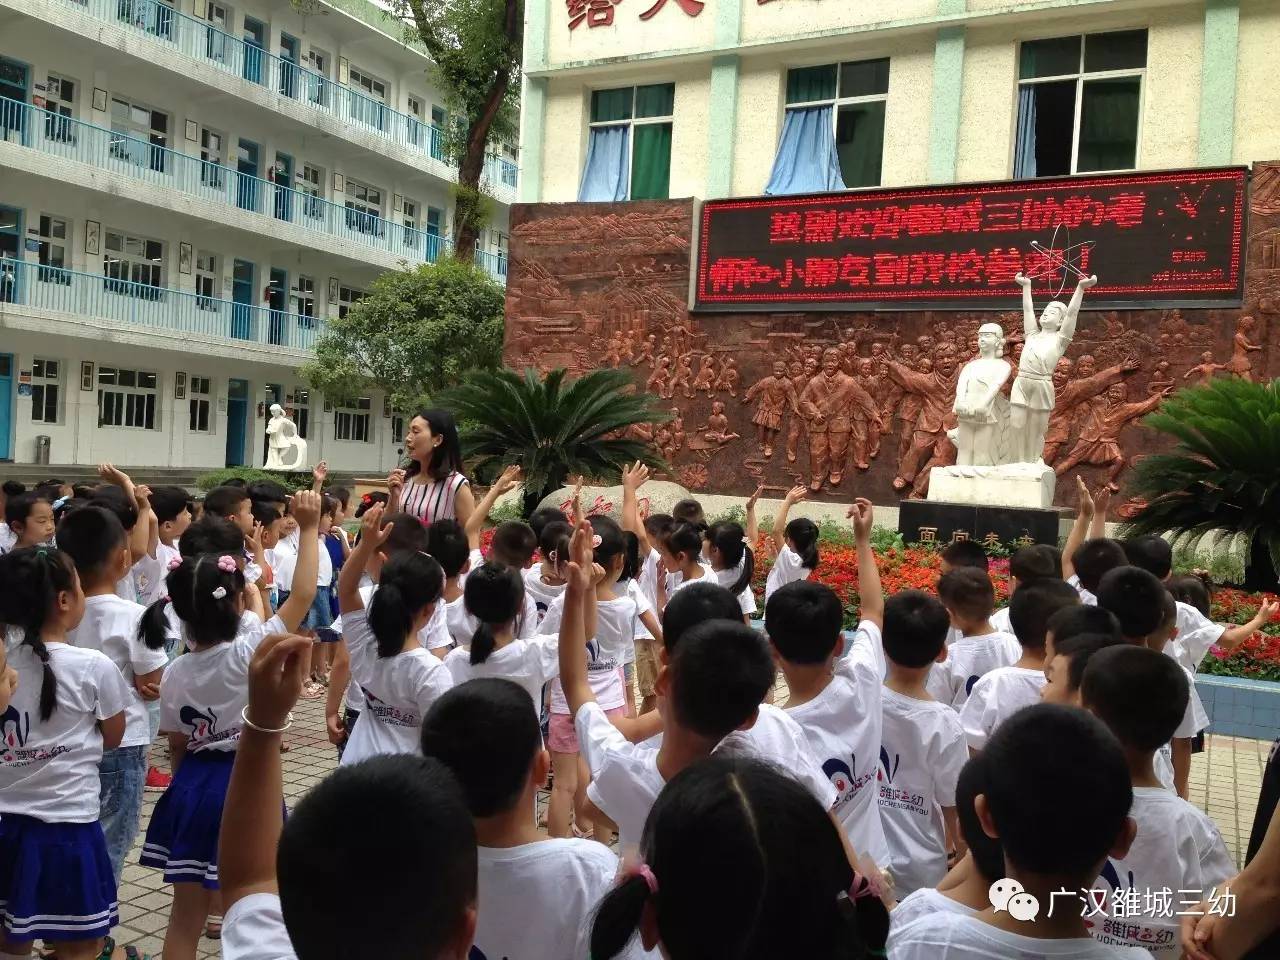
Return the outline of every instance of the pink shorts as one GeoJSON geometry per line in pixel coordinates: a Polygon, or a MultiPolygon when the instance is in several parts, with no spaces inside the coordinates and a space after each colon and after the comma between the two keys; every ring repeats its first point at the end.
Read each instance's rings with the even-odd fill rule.
{"type": "MultiPolygon", "coordinates": [[[[575,754],[580,751],[579,743],[572,718],[567,714],[552,713],[549,720],[547,746],[552,753],[575,754]]],[[[620,707],[604,711],[606,716],[612,721],[625,716],[625,707],[620,707]]]]}

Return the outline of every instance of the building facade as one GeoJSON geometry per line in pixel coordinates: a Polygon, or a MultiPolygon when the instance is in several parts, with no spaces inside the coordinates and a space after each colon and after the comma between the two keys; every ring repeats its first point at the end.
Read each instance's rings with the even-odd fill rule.
{"type": "MultiPolygon", "coordinates": [[[[377,392],[339,410],[306,386],[297,372],[329,318],[342,316],[382,271],[435,260],[450,244],[456,171],[445,159],[442,132],[449,119],[423,53],[396,40],[394,26],[361,0],[293,5],[283,0],[0,0],[0,459],[31,463],[46,440],[52,464],[104,462],[199,469],[262,462],[268,407],[276,401],[291,409],[314,460],[324,457],[337,470],[381,470],[395,463],[404,425],[377,392]]],[[[496,214],[477,247],[477,263],[505,283],[507,211],[517,187],[513,149],[490,155],[485,176],[496,214]]]]}
{"type": "Polygon", "coordinates": [[[1280,43],[1280,5],[1271,0],[992,0],[641,0],[528,0],[520,200],[529,202],[725,197],[866,187],[1005,180],[1059,174],[1190,168],[1272,159],[1280,149],[1280,90],[1271,77],[1273,52],[1280,43]]]}

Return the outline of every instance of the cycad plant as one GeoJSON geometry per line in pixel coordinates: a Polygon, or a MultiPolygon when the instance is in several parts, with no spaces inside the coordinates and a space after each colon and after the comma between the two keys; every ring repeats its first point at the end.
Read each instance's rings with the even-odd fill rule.
{"type": "Polygon", "coordinates": [[[510,370],[472,372],[463,384],[437,399],[442,405],[451,408],[459,422],[464,460],[480,479],[492,478],[506,464],[519,464],[524,472],[524,510],[527,517],[546,496],[563,486],[574,474],[600,480],[616,480],[622,467],[636,459],[656,467],[664,466],[651,443],[627,436],[628,428],[638,424],[648,425],[671,419],[651,395],[635,391],[634,382],[625,370],[599,369],[572,381],[563,367],[543,375],[529,369],[522,375],[510,370]]]}
{"type": "Polygon", "coordinates": [[[1170,534],[1191,546],[1206,536],[1214,546],[1231,536],[1242,535],[1250,546],[1244,586],[1248,589],[1276,590],[1280,559],[1280,380],[1262,383],[1220,377],[1209,384],[1179,391],[1144,421],[1145,425],[1175,439],[1174,451],[1150,455],[1139,462],[1130,484],[1130,494],[1146,503],[1129,524],[1134,534],[1170,534]]]}

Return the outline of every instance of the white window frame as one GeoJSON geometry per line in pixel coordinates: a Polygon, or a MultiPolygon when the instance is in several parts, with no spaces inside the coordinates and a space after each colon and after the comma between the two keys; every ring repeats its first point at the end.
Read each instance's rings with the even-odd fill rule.
{"type": "Polygon", "coordinates": [[[57,424],[61,422],[62,395],[61,390],[62,374],[65,364],[60,360],[42,357],[34,357],[32,363],[32,394],[31,423],[57,424]],[[48,405],[49,391],[53,392],[53,409],[51,418],[46,415],[48,405]],[[51,364],[54,371],[51,376],[48,371],[51,364]]]}
{"type": "Polygon", "coordinates": [[[390,85],[387,81],[382,80],[361,68],[351,64],[348,70],[348,87],[357,88],[370,98],[378,101],[384,105],[389,106],[388,96],[390,85]],[[375,92],[374,86],[379,86],[383,89],[381,94],[375,92]]]}
{"type": "Polygon", "coordinates": [[[352,305],[367,295],[367,291],[363,291],[356,288],[340,284],[338,290],[338,297],[335,302],[337,306],[337,313],[339,318],[343,318],[352,305]]]}
{"type": "Polygon", "coordinates": [[[1019,93],[1024,85],[1029,86],[1074,80],[1076,85],[1074,105],[1072,142],[1069,175],[1093,175],[1131,172],[1142,168],[1142,138],[1147,88],[1147,66],[1150,56],[1150,30],[1145,27],[1132,27],[1113,30],[1096,31],[1084,34],[1052,34],[1045,36],[1020,39],[1015,58],[1015,69],[1020,73],[1022,44],[1045,40],[1065,39],[1076,36],[1080,40],[1079,69],[1076,73],[1031,78],[1024,80],[1019,77],[1014,96],[1014,137],[1010,147],[1009,168],[1012,178],[1016,159],[1016,132],[1019,119],[1019,93]],[[1094,80],[1135,78],[1139,79],[1138,124],[1135,133],[1134,167],[1099,170],[1079,171],[1078,167],[1084,83],[1094,80]],[[1107,71],[1085,72],[1084,61],[1088,37],[1116,33],[1131,33],[1139,30],[1147,34],[1147,63],[1142,67],[1107,71]]]}
{"type": "Polygon", "coordinates": [[[295,388],[294,392],[293,415],[299,438],[306,440],[309,428],[309,417],[311,410],[310,390],[295,388]]]}
{"type": "Polygon", "coordinates": [[[133,140],[147,143],[158,149],[169,149],[173,134],[171,113],[122,94],[112,95],[109,107],[109,123],[113,132],[129,137],[133,140]],[[129,107],[127,121],[117,121],[114,110],[116,102],[129,107]],[[132,118],[135,110],[148,112],[148,126],[144,129],[132,118]],[[161,133],[153,126],[157,113],[165,118],[165,130],[161,133]],[[123,123],[124,129],[118,131],[116,126],[118,122],[123,123]]]}
{"type": "Polygon", "coordinates": [[[160,378],[154,371],[99,365],[97,376],[98,427],[131,430],[156,430],[161,428],[162,422],[159,398],[160,378]],[[109,392],[119,397],[119,423],[104,421],[104,394],[109,392]],[[120,373],[132,374],[135,382],[132,386],[119,384],[120,373]],[[142,377],[152,377],[152,386],[140,387],[136,385],[142,377]],[[146,420],[149,407],[151,425],[126,422],[139,419],[146,420]],[[109,374],[114,378],[114,382],[104,379],[109,374]],[[132,417],[128,416],[130,406],[134,408],[132,417]],[[130,402],[130,397],[140,398],[130,402]]]}
{"type": "Polygon", "coordinates": [[[372,424],[372,398],[362,397],[357,399],[355,407],[334,407],[334,441],[368,443],[372,442],[373,435],[372,424]],[[361,431],[364,436],[357,436],[361,431]],[[363,431],[359,429],[363,425],[363,431]]]}
{"type": "Polygon", "coordinates": [[[157,291],[154,297],[158,298],[165,283],[166,259],[165,246],[163,242],[131,234],[123,230],[113,229],[105,229],[103,233],[102,269],[105,280],[131,284],[127,292],[132,295],[136,295],[140,292],[137,288],[143,286],[150,287],[157,291]],[[128,276],[113,276],[107,271],[109,259],[114,253],[115,257],[114,262],[141,266],[155,273],[154,282],[133,279],[131,266],[126,272],[128,276]],[[149,244],[154,243],[159,245],[160,260],[155,261],[145,255],[145,249],[141,257],[126,250],[131,241],[135,243],[149,244]],[[108,246],[112,236],[119,236],[121,240],[121,249],[117,251],[110,250],[108,246]]]}
{"type": "MultiPolygon", "coordinates": [[[[629,129],[627,141],[627,164],[626,169],[627,199],[630,199],[633,157],[635,138],[633,127],[641,125],[660,124],[671,124],[673,132],[673,149],[674,147],[674,123],[675,89],[676,85],[674,81],[654,81],[654,82],[630,85],[632,95],[631,118],[626,120],[602,121],[588,122],[588,129],[627,125],[629,129]],[[636,118],[636,97],[639,86],[664,86],[669,85],[673,86],[672,113],[667,116],[636,118]]],[[[591,93],[624,89],[621,87],[602,87],[591,89],[591,93]]],[[[591,105],[588,96],[588,116],[591,105]]]]}
{"type": "Polygon", "coordinates": [[[195,289],[197,296],[196,305],[198,309],[215,311],[221,309],[219,293],[220,264],[218,254],[205,250],[197,250],[194,267],[195,271],[195,289]]]}
{"type": "Polygon", "coordinates": [[[216,426],[212,407],[212,378],[192,373],[189,377],[188,396],[188,432],[204,434],[213,434],[216,426]],[[205,425],[202,429],[197,423],[202,419],[205,425]]]}
{"type": "Polygon", "coordinates": [[[304,326],[314,327],[316,318],[316,297],[314,279],[306,274],[297,276],[296,312],[300,323],[304,326]]]}
{"type": "Polygon", "coordinates": [[[71,221],[67,218],[42,212],[37,219],[38,260],[41,266],[37,273],[39,281],[70,284],[71,255],[70,251],[72,235],[71,221]],[[59,250],[61,263],[52,263],[54,250],[59,250]],[[61,224],[61,236],[57,235],[55,224],[61,224]]]}
{"type": "MultiPolygon", "coordinates": [[[[783,78],[784,117],[786,112],[795,109],[832,106],[831,117],[833,142],[837,135],[840,107],[847,105],[857,105],[881,102],[886,104],[885,126],[887,130],[888,122],[887,103],[888,93],[845,97],[839,96],[842,69],[844,64],[866,63],[884,59],[889,63],[890,83],[892,76],[892,57],[870,57],[862,60],[844,60],[835,62],[836,72],[835,90],[837,95],[832,98],[809,101],[785,102],[787,79],[785,72],[783,78]]],[[[884,172],[884,145],[882,147],[880,184],[850,187],[845,188],[851,190],[875,189],[883,186],[884,172]]],[[[793,69],[808,69],[833,65],[829,60],[819,63],[787,67],[787,72],[793,69]]]]}

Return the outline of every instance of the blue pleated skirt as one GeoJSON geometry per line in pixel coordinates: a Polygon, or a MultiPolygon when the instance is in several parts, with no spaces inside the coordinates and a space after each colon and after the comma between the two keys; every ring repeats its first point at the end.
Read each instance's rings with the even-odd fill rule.
{"type": "Polygon", "coordinates": [[[171,883],[196,882],[211,890],[218,889],[217,857],[222,815],[235,756],[235,751],[204,751],[185,755],[171,784],[156,804],[147,830],[140,864],[164,870],[164,880],[171,883]]]}
{"type": "Polygon", "coordinates": [[[0,924],[10,940],[78,941],[103,937],[118,922],[117,890],[103,833],[99,823],[53,823],[7,812],[0,820],[0,924]]]}

